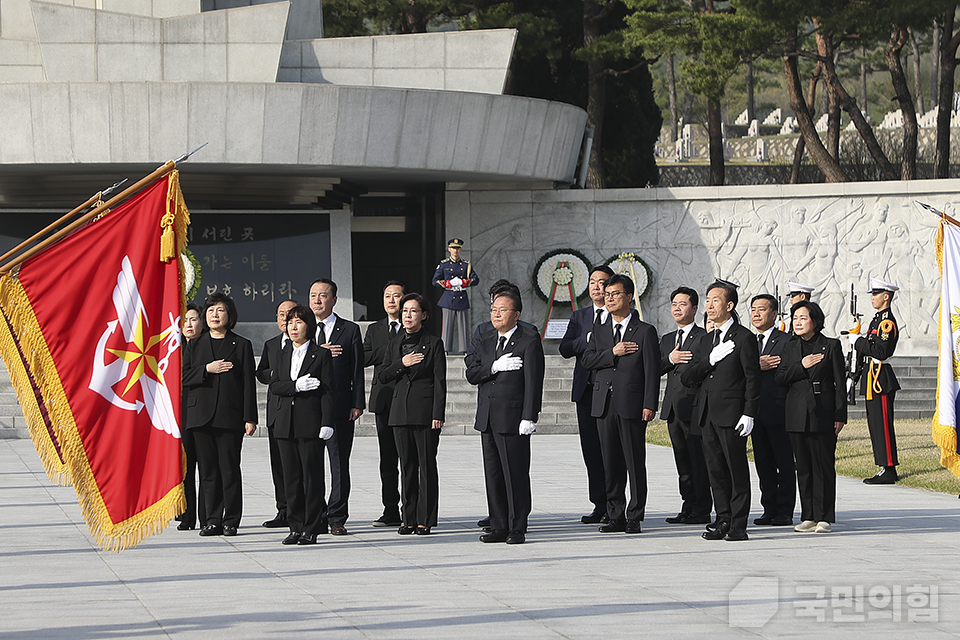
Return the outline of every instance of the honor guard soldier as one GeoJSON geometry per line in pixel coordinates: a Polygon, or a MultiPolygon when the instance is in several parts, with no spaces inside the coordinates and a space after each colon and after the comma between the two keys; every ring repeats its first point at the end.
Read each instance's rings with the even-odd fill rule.
{"type": "Polygon", "coordinates": [[[437,304],[442,310],[442,325],[441,336],[447,353],[465,353],[467,349],[470,304],[466,289],[479,284],[480,278],[470,263],[459,259],[464,242],[461,238],[453,238],[448,243],[449,258],[444,260],[438,265],[432,280],[433,284],[445,290],[437,304]],[[454,340],[454,332],[456,328],[456,344],[454,340]]]}
{"type": "MultiPolygon", "coordinates": [[[[896,392],[900,387],[892,368],[886,361],[893,355],[899,338],[899,328],[890,307],[895,293],[899,289],[896,285],[877,278],[871,278],[871,304],[877,311],[870,324],[866,335],[849,334],[848,338],[857,357],[865,360],[865,375],[861,376],[861,392],[866,398],[866,410],[875,463],[881,468],[876,475],[863,481],[867,484],[894,484],[899,479],[895,468],[898,463],[894,425],[894,401],[896,392]]],[[[856,384],[856,380],[849,380],[848,385],[856,384]]]]}
{"type": "MultiPolygon", "coordinates": [[[[788,282],[788,295],[791,306],[801,301],[811,301],[811,297],[814,290],[812,286],[807,285],[803,283],[793,282],[788,282]]],[[[790,332],[792,333],[792,328],[790,332]]]]}

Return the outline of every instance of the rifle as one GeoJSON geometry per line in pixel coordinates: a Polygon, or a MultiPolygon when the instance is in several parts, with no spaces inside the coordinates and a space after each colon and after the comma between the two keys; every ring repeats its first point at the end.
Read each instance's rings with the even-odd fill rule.
{"type": "MultiPolygon", "coordinates": [[[[856,385],[862,373],[862,359],[857,357],[856,350],[852,346],[846,357],[846,378],[853,383],[850,387],[847,393],[847,404],[852,406],[856,404],[856,385]]],[[[859,335],[861,331],[861,322],[862,314],[857,312],[857,298],[854,284],[851,284],[850,299],[850,313],[852,317],[854,326],[849,331],[841,331],[841,335],[847,335],[852,334],[859,335]]]]}
{"type": "Polygon", "coordinates": [[[775,285],[775,298],[777,299],[779,311],[777,315],[779,322],[778,329],[781,331],[786,332],[786,325],[784,317],[788,313],[784,309],[785,305],[781,304],[779,293],[778,285],[775,285]]]}

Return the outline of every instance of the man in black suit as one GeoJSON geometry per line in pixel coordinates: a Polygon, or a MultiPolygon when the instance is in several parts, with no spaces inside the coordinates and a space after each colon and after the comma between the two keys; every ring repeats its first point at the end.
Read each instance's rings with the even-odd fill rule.
{"type": "Polygon", "coordinates": [[[680,377],[683,384],[690,387],[700,385],[694,401],[692,424],[698,425],[702,433],[705,459],[718,519],[702,535],[705,539],[734,541],[747,540],[746,526],[750,508],[750,478],[746,450],[746,437],[751,433],[759,405],[759,356],[756,340],[751,332],[740,324],[734,314],[738,298],[736,285],[719,279],[707,289],[705,300],[707,316],[717,327],[713,331],[700,337],[692,347],[692,360],[681,368],[680,377]]]}
{"type": "Polygon", "coordinates": [[[698,424],[695,429],[691,424],[692,410],[696,389],[683,386],[679,378],[679,366],[688,363],[692,356],[690,347],[706,332],[694,323],[698,308],[699,294],[689,287],[680,286],[671,295],[671,314],[677,325],[677,329],[663,335],[660,342],[661,374],[668,376],[660,417],[667,422],[679,479],[679,490],[682,500],[681,509],[677,516],[665,518],[668,524],[705,524],[711,521],[710,516],[713,504],[703,451],[702,440],[698,424]]]}
{"type": "Polygon", "coordinates": [[[345,521],[348,517],[348,503],[350,488],[349,460],[352,448],[356,420],[361,416],[365,407],[363,371],[364,359],[362,340],[358,325],[337,316],[333,312],[337,299],[337,286],[332,280],[321,278],[311,284],[309,296],[310,306],[317,320],[316,341],[320,346],[329,349],[333,358],[334,409],[334,435],[328,442],[327,448],[331,467],[331,489],[326,519],[332,535],[346,535],[345,521]]]}
{"type": "Polygon", "coordinates": [[[389,342],[403,330],[400,320],[400,301],[406,292],[406,284],[392,279],[386,283],[383,290],[383,305],[387,316],[369,325],[363,343],[364,367],[375,366],[368,407],[375,415],[380,460],[379,471],[381,482],[381,496],[384,509],[382,515],[372,523],[374,527],[398,527],[401,523],[399,508],[400,494],[398,487],[399,479],[399,458],[393,430],[388,423],[395,382],[381,383],[378,375],[383,371],[389,342]]]}
{"type": "Polygon", "coordinates": [[[594,372],[591,414],[597,421],[606,484],[608,523],[599,527],[600,532],[640,533],[647,495],[647,480],[645,462],[645,438],[647,423],[654,418],[659,398],[659,383],[660,367],[657,336],[654,327],[640,320],[630,307],[635,289],[632,281],[627,275],[615,274],[604,283],[605,304],[611,320],[595,328],[582,359],[583,368],[594,372]],[[628,478],[630,486],[630,500],[628,504],[625,495],[628,478]]]}
{"type": "Polygon", "coordinates": [[[755,525],[787,526],[793,524],[793,515],[796,499],[796,475],[793,451],[785,426],[786,417],[785,408],[787,387],[777,384],[775,377],[783,348],[790,339],[789,335],[774,327],[778,314],[778,301],[771,294],[759,294],[751,299],[751,322],[757,332],[760,370],[760,394],[759,409],[751,436],[753,445],[756,471],[759,479],[763,514],[754,520],[755,525]]]}
{"type": "Polygon", "coordinates": [[[592,513],[580,517],[583,524],[608,523],[606,508],[607,499],[604,469],[596,418],[591,415],[592,397],[592,374],[583,367],[582,356],[586,351],[589,338],[596,327],[604,324],[609,316],[604,303],[604,284],[614,273],[609,267],[602,265],[593,268],[589,275],[588,290],[593,304],[573,312],[559,346],[560,354],[565,358],[576,357],[573,378],[571,400],[576,404],[580,445],[587,472],[589,501],[594,505],[592,513]]]}
{"type": "MultiPolygon", "coordinates": [[[[269,453],[277,513],[273,519],[263,522],[262,526],[266,528],[288,528],[285,488],[280,451],[274,430],[274,425],[280,400],[279,396],[267,394],[267,421],[269,445],[269,453]]],[[[281,334],[267,340],[264,344],[262,354],[256,370],[256,377],[261,384],[268,385],[279,360],[280,352],[289,340],[286,334],[286,322],[287,312],[300,304],[293,300],[287,300],[280,303],[277,309],[277,323],[281,334]]]]}
{"type": "Polygon", "coordinates": [[[467,366],[466,377],[469,382],[478,386],[479,397],[475,427],[481,434],[486,489],[491,531],[479,537],[485,543],[501,542],[523,544],[531,507],[530,468],[530,436],[535,430],[542,402],[545,361],[539,334],[516,325],[523,307],[520,296],[512,292],[503,292],[496,297],[491,306],[491,321],[496,332],[481,340],[476,353],[477,357],[467,366]]]}

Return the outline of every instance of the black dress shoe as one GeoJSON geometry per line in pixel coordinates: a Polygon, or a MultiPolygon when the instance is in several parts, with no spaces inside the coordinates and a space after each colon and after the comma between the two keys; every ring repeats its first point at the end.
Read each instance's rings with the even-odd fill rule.
{"type": "Polygon", "coordinates": [[[372,522],[372,526],[377,527],[397,527],[401,525],[402,521],[399,514],[391,514],[385,513],[380,517],[372,522]]]}
{"type": "Polygon", "coordinates": [[[674,517],[669,517],[665,518],[665,522],[669,524],[681,524],[685,523],[685,519],[691,514],[688,512],[681,511],[674,517]]]}
{"type": "Polygon", "coordinates": [[[773,526],[788,526],[793,524],[793,520],[792,516],[786,515],[778,515],[773,517],[770,523],[773,526]]]}
{"type": "Polygon", "coordinates": [[[708,527],[706,531],[702,534],[702,538],[709,540],[722,540],[726,536],[730,529],[729,523],[725,522],[721,522],[719,523],[713,523],[713,528],[708,527]]]}
{"type": "Polygon", "coordinates": [[[480,519],[477,523],[477,526],[481,528],[485,528],[490,527],[490,517],[480,519]]]}
{"type": "Polygon", "coordinates": [[[237,527],[233,526],[225,525],[223,528],[223,535],[228,536],[234,536],[238,535],[237,527]]]}
{"type": "Polygon", "coordinates": [[[581,522],[584,524],[598,524],[602,522],[606,515],[605,511],[595,510],[589,514],[585,515],[581,517],[581,522]]]}
{"type": "Polygon", "coordinates": [[[330,523],[330,531],[331,535],[339,536],[349,534],[345,527],[342,523],[330,523]]]}
{"type": "Polygon", "coordinates": [[[507,540],[509,533],[507,530],[493,530],[489,533],[484,534],[479,537],[480,541],[484,543],[495,543],[504,542],[507,540]]]}
{"type": "Polygon", "coordinates": [[[759,517],[754,520],[754,524],[759,526],[768,525],[772,525],[773,517],[775,516],[764,513],[761,517],[759,517]]]}
{"type": "Polygon", "coordinates": [[[398,535],[410,535],[416,532],[416,526],[400,526],[398,529],[398,535]]]}
{"type": "Polygon", "coordinates": [[[416,535],[430,535],[431,533],[431,527],[419,526],[416,529],[416,535]]]}
{"type": "Polygon", "coordinates": [[[707,531],[711,531],[716,530],[721,523],[721,521],[717,520],[714,521],[707,524],[706,525],[705,530],[707,531]]]}
{"type": "Polygon", "coordinates": [[[738,528],[734,528],[729,530],[723,539],[726,541],[744,541],[749,539],[745,529],[738,528]]]}
{"type": "Polygon", "coordinates": [[[598,531],[603,533],[622,532],[626,532],[626,522],[622,520],[612,521],[605,525],[599,527],[598,531]]]}
{"type": "Polygon", "coordinates": [[[625,532],[629,534],[634,534],[641,533],[641,521],[637,520],[631,520],[626,522],[625,528],[625,532]]]}
{"type": "Polygon", "coordinates": [[[177,530],[183,531],[188,530],[192,530],[196,527],[194,525],[185,523],[186,522],[182,522],[177,526],[177,530]]]}
{"type": "Polygon", "coordinates": [[[298,532],[291,532],[283,539],[282,544],[285,545],[294,545],[298,543],[301,538],[302,534],[298,532]]]}
{"type": "Polygon", "coordinates": [[[692,513],[686,516],[685,516],[682,523],[685,524],[706,524],[711,523],[711,517],[709,513],[705,514],[698,514],[692,513]]]}
{"type": "Polygon", "coordinates": [[[224,529],[218,525],[209,524],[206,525],[200,530],[199,535],[204,537],[209,536],[218,536],[224,534],[224,529]]]}
{"type": "Polygon", "coordinates": [[[873,485],[895,484],[899,479],[895,467],[882,467],[878,473],[873,477],[862,480],[864,484],[873,485]]]}
{"type": "Polygon", "coordinates": [[[285,514],[278,512],[276,516],[272,519],[262,523],[262,526],[266,528],[288,528],[289,525],[285,514]]]}
{"type": "Polygon", "coordinates": [[[524,544],[525,540],[525,536],[524,532],[516,531],[510,531],[507,536],[505,540],[505,544],[524,544]]]}
{"type": "Polygon", "coordinates": [[[300,546],[312,545],[317,543],[317,534],[313,533],[305,533],[301,535],[297,544],[300,546]]]}

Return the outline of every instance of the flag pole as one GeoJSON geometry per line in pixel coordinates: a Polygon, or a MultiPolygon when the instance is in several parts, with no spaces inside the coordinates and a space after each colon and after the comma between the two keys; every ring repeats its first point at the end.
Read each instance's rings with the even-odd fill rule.
{"type": "Polygon", "coordinates": [[[944,221],[954,225],[960,228],[960,221],[954,218],[943,212],[938,210],[931,206],[921,202],[915,199],[915,203],[921,207],[940,217],[944,221]]]}
{"type": "MultiPolygon", "coordinates": [[[[0,267],[0,276],[7,274],[15,267],[55,243],[81,226],[104,212],[114,205],[141,189],[155,180],[165,176],[175,169],[177,165],[176,160],[169,160],[151,173],[113,197],[97,206],[61,230],[0,267]]],[[[83,205],[79,209],[90,205],[89,201],[83,205]]]]}

